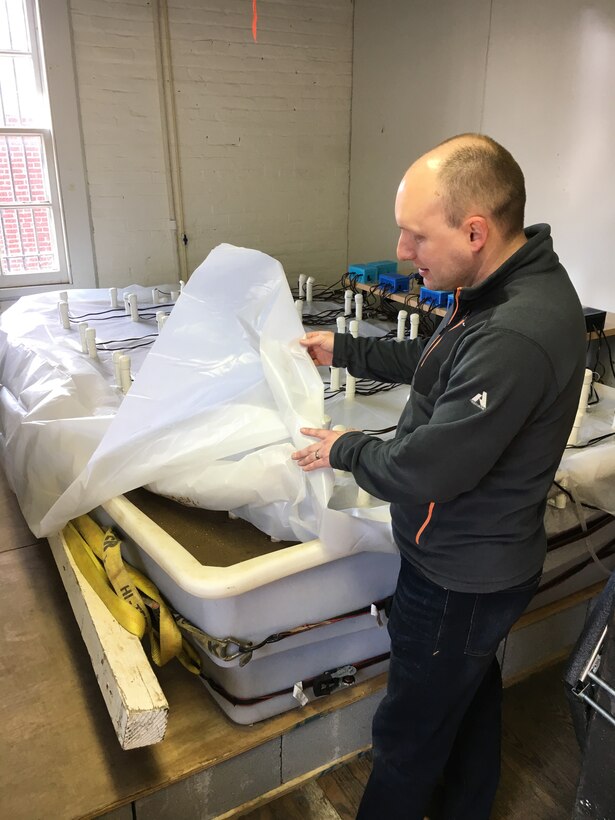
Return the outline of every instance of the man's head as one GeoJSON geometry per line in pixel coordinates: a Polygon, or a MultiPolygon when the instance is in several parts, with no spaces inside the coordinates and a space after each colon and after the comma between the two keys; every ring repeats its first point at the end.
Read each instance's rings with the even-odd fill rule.
{"type": "Polygon", "coordinates": [[[471,286],[483,280],[524,243],[523,220],[525,201],[524,179],[520,168],[509,152],[489,137],[476,134],[463,134],[445,141],[416,161],[407,171],[399,187],[396,203],[396,218],[401,231],[398,247],[398,259],[414,261],[424,277],[426,286],[433,289],[452,290],[459,286],[471,286]]]}

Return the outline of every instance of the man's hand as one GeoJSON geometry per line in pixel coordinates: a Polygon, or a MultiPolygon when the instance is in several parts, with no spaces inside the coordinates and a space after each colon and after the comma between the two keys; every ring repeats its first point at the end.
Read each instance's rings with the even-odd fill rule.
{"type": "MultiPolygon", "coordinates": [[[[301,433],[318,439],[318,441],[299,451],[294,452],[291,456],[304,471],[310,471],[321,468],[331,466],[329,460],[329,455],[332,447],[336,440],[345,434],[344,432],[332,431],[324,429],[306,428],[301,428],[301,433]]],[[[313,333],[312,335],[327,335],[323,333],[313,333]]]]}
{"type": "Polygon", "coordinates": [[[333,357],[334,333],[330,331],[317,331],[307,333],[305,337],[299,340],[301,345],[308,348],[308,352],[316,365],[324,365],[331,366],[333,357]]]}

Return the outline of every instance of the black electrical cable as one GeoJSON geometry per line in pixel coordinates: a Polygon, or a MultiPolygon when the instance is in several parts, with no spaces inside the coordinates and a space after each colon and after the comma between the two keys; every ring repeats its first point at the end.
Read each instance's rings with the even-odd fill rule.
{"type": "MultiPolygon", "coordinates": [[[[126,313],[124,306],[116,308],[111,308],[103,311],[84,314],[80,316],[69,316],[70,322],[79,322],[87,318],[96,317],[98,321],[123,318],[130,319],[130,314],[126,313]],[[121,312],[119,316],[107,316],[104,314],[121,312]]],[[[142,314],[141,311],[147,311],[151,312],[154,307],[157,310],[165,308],[170,308],[174,307],[174,303],[167,303],[154,306],[145,305],[143,306],[138,306],[139,316],[145,318],[155,318],[155,314],[142,314]]]]}
{"type": "Polygon", "coordinates": [[[583,449],[591,446],[602,441],[615,436],[615,431],[610,433],[591,439],[584,444],[578,445],[567,445],[565,449],[583,449]]]}

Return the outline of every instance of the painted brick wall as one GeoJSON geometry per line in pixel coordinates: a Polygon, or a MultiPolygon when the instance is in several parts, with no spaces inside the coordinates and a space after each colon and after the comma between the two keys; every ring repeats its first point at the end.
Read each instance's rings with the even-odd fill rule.
{"type": "MultiPolygon", "coordinates": [[[[189,264],[193,270],[216,244],[226,242],[258,248],[278,258],[292,279],[301,271],[328,282],[339,277],[346,267],[353,9],[351,0],[258,0],[258,42],[252,42],[251,3],[241,0],[169,0],[171,48],[189,264]]],[[[162,134],[160,97],[154,46],[154,11],[147,1],[71,0],[77,73],[97,261],[101,286],[137,281],[145,284],[178,276],[173,232],[169,223],[168,185],[162,134]]]]}
{"type": "Polygon", "coordinates": [[[160,110],[152,12],[150,4],[144,0],[71,0],[71,9],[77,78],[96,257],[101,287],[133,283],[148,284],[176,278],[177,265],[173,235],[169,226],[167,189],[160,117],[160,110]]]}

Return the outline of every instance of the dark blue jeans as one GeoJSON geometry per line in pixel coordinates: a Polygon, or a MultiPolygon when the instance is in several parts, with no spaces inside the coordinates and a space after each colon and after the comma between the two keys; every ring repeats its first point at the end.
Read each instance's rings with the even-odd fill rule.
{"type": "Polygon", "coordinates": [[[501,641],[529,603],[539,584],[539,575],[516,587],[493,593],[462,593],[449,591],[430,581],[403,559],[390,617],[391,657],[387,693],[375,715],[373,725],[373,768],[357,816],[358,820],[422,820],[439,780],[442,785],[441,804],[437,817],[447,820],[488,820],[500,774],[501,676],[495,653],[501,641]]]}

